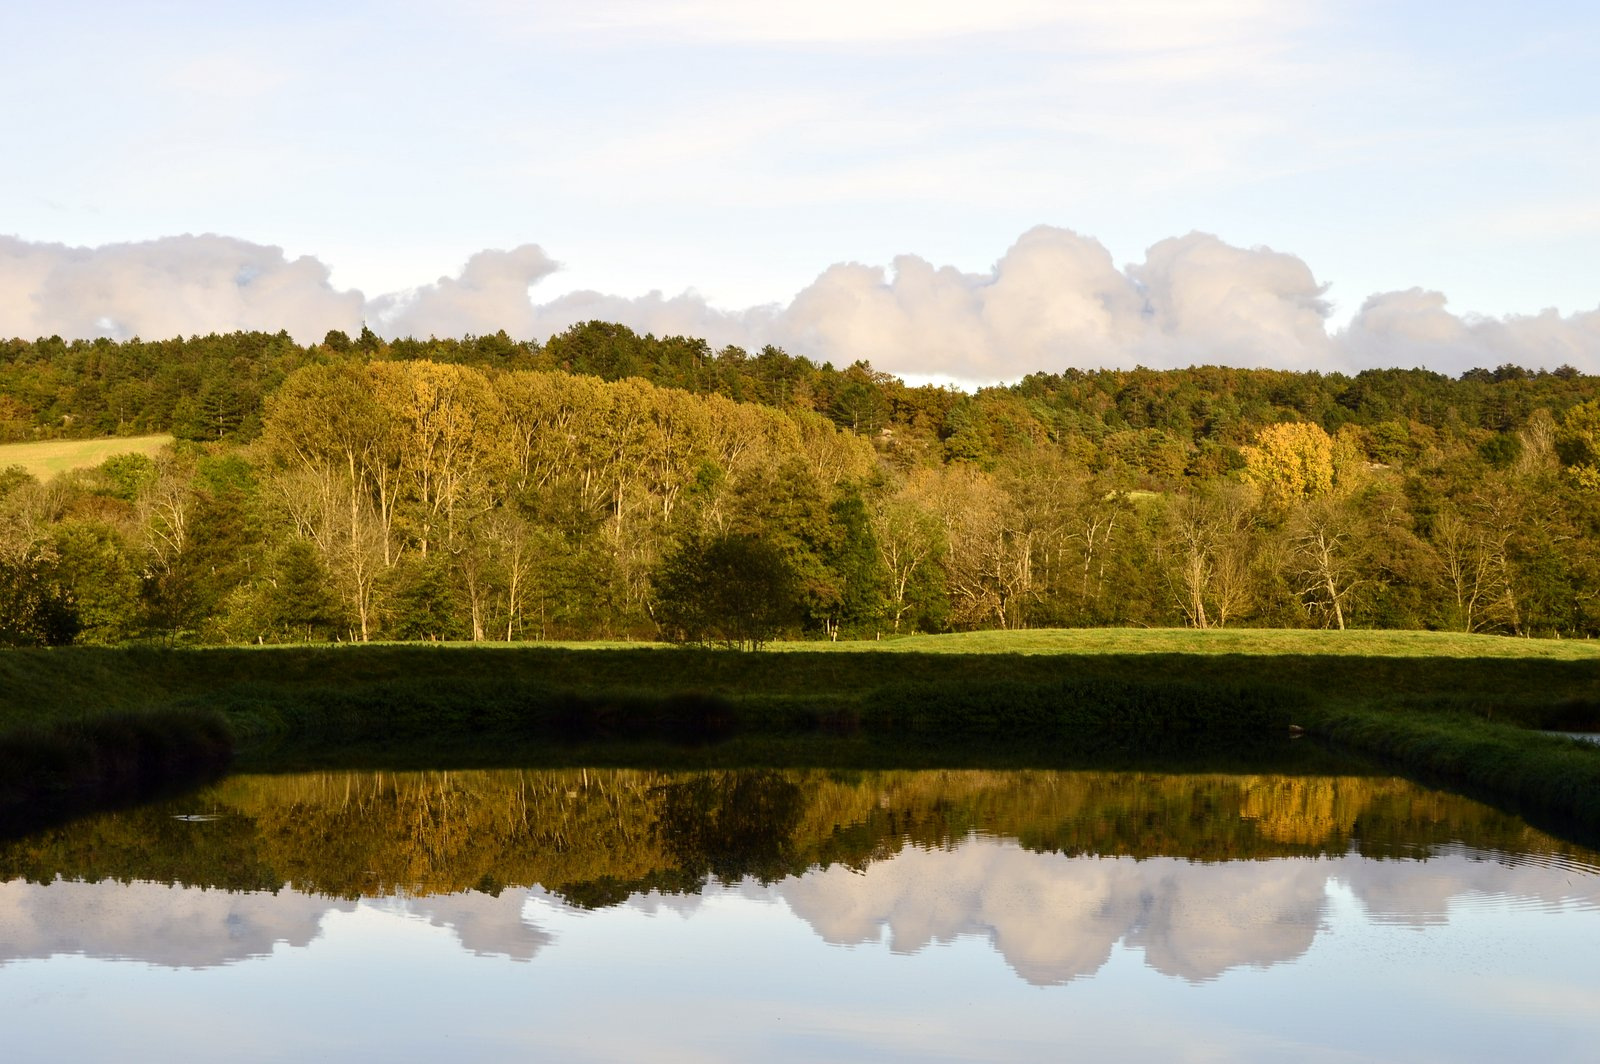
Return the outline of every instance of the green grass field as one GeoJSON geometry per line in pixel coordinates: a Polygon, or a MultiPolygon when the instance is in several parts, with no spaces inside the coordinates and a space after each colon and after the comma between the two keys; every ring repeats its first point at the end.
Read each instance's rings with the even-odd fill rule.
{"type": "Polygon", "coordinates": [[[111,456],[134,453],[152,457],[174,442],[174,437],[166,434],[133,437],[106,437],[82,440],[54,440],[0,445],[0,469],[18,466],[42,481],[72,470],[98,466],[111,456]]]}
{"type": "MultiPolygon", "coordinates": [[[[887,635],[878,639],[773,642],[764,646],[763,653],[794,654],[861,654],[866,653],[1056,655],[1145,655],[1154,654],[1278,656],[1287,655],[1422,658],[1494,658],[1600,662],[1600,641],[1527,639],[1464,633],[1386,630],[1191,629],[1169,628],[1100,628],[997,630],[931,635],[887,635]]],[[[685,650],[672,644],[631,641],[576,641],[572,642],[377,644],[371,646],[407,646],[419,651],[467,648],[489,651],[541,649],[580,650],[685,650]]],[[[273,646],[245,648],[271,653],[273,646]]]]}
{"type": "Polygon", "coordinates": [[[828,643],[774,643],[773,649],[783,651],[878,651],[963,654],[1040,654],[1115,655],[1176,654],[1195,655],[1241,654],[1255,656],[1310,655],[1446,658],[1502,658],[1600,662],[1600,641],[1516,639],[1498,636],[1419,631],[1242,629],[1046,629],[921,635],[828,643]]]}

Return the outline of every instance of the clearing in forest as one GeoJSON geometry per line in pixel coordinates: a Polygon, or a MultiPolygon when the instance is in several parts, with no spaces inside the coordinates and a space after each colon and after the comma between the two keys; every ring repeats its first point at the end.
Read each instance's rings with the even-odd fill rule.
{"type": "Polygon", "coordinates": [[[132,437],[105,437],[77,440],[54,440],[0,445],[0,470],[16,465],[42,481],[71,470],[98,466],[111,456],[136,453],[153,457],[163,448],[174,442],[174,436],[163,434],[132,437]]]}

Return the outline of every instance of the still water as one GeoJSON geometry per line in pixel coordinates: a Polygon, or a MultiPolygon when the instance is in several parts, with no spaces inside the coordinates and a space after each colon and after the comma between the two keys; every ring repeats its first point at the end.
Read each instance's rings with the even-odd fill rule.
{"type": "Polygon", "coordinates": [[[85,820],[0,847],[0,1004],[6,1061],[373,1060],[1045,1060],[1594,1060],[1600,1032],[1600,854],[1559,841],[1491,808],[1388,778],[1025,772],[736,772],[681,774],[594,770],[236,777],[183,800],[85,820]]]}

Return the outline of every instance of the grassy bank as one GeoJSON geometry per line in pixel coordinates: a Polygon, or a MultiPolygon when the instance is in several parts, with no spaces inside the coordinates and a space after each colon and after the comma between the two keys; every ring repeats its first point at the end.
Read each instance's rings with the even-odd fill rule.
{"type": "Polygon", "coordinates": [[[1191,749],[1225,750],[1283,741],[1291,722],[1400,768],[1599,825],[1600,753],[1530,734],[1525,728],[1600,726],[1600,645],[1412,632],[1001,631],[838,644],[789,644],[772,653],[748,654],[661,647],[461,646],[415,645],[192,649],[78,648],[0,652],[0,736],[70,732],[100,718],[166,711],[225,721],[242,766],[256,769],[562,763],[634,763],[645,760],[874,765],[984,764],[1060,766],[1111,755],[1125,763],[1191,749]]]}

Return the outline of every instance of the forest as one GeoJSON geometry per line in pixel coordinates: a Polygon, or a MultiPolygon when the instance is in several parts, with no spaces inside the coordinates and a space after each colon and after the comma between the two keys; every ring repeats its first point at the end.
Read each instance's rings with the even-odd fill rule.
{"type": "Polygon", "coordinates": [[[0,443],[164,432],[178,442],[156,458],[130,454],[42,482],[0,457],[0,644],[625,639],[758,646],[774,638],[860,638],[986,628],[1109,626],[1415,628],[1547,637],[1592,637],[1600,624],[1600,379],[1573,370],[1475,369],[1457,377],[1401,368],[1348,374],[1204,367],[1048,372],[973,393],[907,384],[860,361],[842,370],[770,347],[755,353],[589,321],[539,344],[495,336],[385,341],[368,330],[301,346],[286,334],[240,333],[158,341],[0,340],[0,443]]]}

